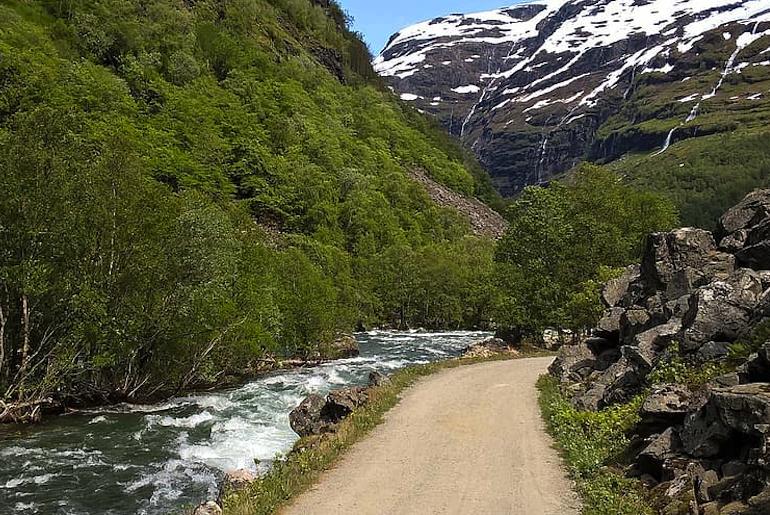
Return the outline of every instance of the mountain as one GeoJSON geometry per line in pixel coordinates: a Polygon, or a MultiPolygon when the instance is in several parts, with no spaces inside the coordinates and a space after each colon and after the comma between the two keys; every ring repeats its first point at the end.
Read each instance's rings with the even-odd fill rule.
{"type": "MultiPolygon", "coordinates": [[[[447,130],[462,139],[488,169],[497,188],[506,195],[517,194],[525,185],[540,183],[564,172],[583,159],[608,163],[638,152],[649,158],[682,140],[732,131],[763,128],[770,119],[770,6],[766,0],[546,0],[473,14],[454,14],[410,26],[394,34],[375,62],[375,69],[403,100],[436,117],[447,130]]],[[[616,167],[633,178],[637,162],[630,168],[616,167]]],[[[737,201],[746,188],[725,202],[737,201]]]]}

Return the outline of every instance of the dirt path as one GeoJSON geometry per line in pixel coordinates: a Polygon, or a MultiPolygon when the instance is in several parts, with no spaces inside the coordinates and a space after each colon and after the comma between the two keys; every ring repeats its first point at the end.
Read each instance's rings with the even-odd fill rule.
{"type": "Polygon", "coordinates": [[[301,515],[388,515],[468,514],[575,515],[579,513],[578,504],[562,469],[559,457],[545,433],[537,402],[536,380],[546,369],[552,358],[535,358],[479,364],[444,371],[422,381],[405,393],[403,399],[387,416],[386,421],[350,450],[334,469],[326,472],[315,487],[301,496],[282,513],[301,515]]]}

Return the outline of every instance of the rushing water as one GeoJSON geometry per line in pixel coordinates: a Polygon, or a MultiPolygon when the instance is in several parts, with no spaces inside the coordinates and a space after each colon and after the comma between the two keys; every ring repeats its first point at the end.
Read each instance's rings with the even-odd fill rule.
{"type": "Polygon", "coordinates": [[[215,496],[218,482],[224,471],[242,468],[264,470],[276,456],[290,450],[297,437],[289,427],[288,414],[308,393],[325,393],[332,388],[365,383],[371,370],[390,372],[409,365],[424,363],[453,356],[485,334],[468,332],[440,333],[395,333],[374,332],[357,336],[361,349],[360,357],[338,361],[314,368],[276,372],[232,390],[177,398],[161,405],[145,406],[128,405],[53,418],[41,425],[26,427],[0,427],[0,513],[41,514],[153,514],[168,513],[215,496]]]}

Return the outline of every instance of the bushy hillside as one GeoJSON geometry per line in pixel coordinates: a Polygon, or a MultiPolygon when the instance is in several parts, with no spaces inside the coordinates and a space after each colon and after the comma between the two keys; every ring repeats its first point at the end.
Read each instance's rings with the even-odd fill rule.
{"type": "Polygon", "coordinates": [[[265,352],[314,354],[340,331],[375,323],[453,326],[478,324],[486,302],[477,283],[491,259],[492,244],[471,235],[467,221],[455,212],[437,207],[407,173],[416,167],[458,192],[495,199],[483,173],[447,136],[379,88],[364,44],[347,29],[345,16],[335,3],[303,0],[88,0],[25,2],[0,1],[0,280],[0,392],[6,400],[37,401],[56,391],[64,398],[77,390],[80,401],[146,397],[248,370],[265,352]]]}

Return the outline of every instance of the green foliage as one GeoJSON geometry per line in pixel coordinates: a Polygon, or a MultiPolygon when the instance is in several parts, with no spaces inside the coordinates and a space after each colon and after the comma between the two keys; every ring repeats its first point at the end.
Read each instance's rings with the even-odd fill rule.
{"type": "Polygon", "coordinates": [[[647,377],[647,381],[651,386],[665,384],[677,383],[696,388],[706,384],[715,378],[728,372],[729,365],[724,363],[712,362],[697,365],[689,363],[682,358],[677,345],[673,345],[669,349],[666,357],[659,362],[647,377]]]}
{"type": "Polygon", "coordinates": [[[541,407],[548,429],[558,444],[583,501],[583,513],[595,515],[613,515],[624,514],[633,515],[654,513],[646,498],[642,487],[638,482],[626,478],[618,471],[613,470],[612,466],[618,463],[628,443],[626,433],[638,420],[638,412],[642,401],[641,397],[627,404],[614,406],[600,412],[583,412],[576,410],[560,392],[557,380],[549,376],[542,376],[538,383],[541,407]]]}
{"type": "Polygon", "coordinates": [[[747,337],[734,342],[730,347],[729,352],[729,361],[735,364],[744,362],[751,354],[757,352],[765,342],[770,341],[770,320],[765,320],[758,324],[747,337]]]}
{"type": "Polygon", "coordinates": [[[26,2],[11,0],[0,3],[0,302],[0,394],[11,400],[49,395],[120,399],[164,394],[250,370],[264,353],[312,355],[320,345],[361,323],[440,327],[474,325],[487,319],[488,291],[482,284],[491,265],[491,243],[470,236],[467,222],[454,212],[437,207],[407,172],[416,166],[455,190],[491,198],[488,179],[457,145],[410,108],[401,104],[374,79],[366,46],[348,28],[348,18],[334,1],[327,10],[308,0],[200,0],[195,2],[122,0],[26,2]]]}
{"type": "Polygon", "coordinates": [[[503,324],[538,333],[548,327],[560,327],[580,330],[593,325],[602,311],[599,299],[600,284],[610,277],[608,268],[619,267],[639,259],[644,238],[649,232],[670,228],[676,223],[676,214],[671,204],[660,196],[628,187],[609,171],[585,164],[575,175],[572,183],[554,183],[547,188],[529,187],[511,207],[507,215],[512,225],[496,250],[497,271],[496,277],[501,293],[497,319],[503,324]]]}

